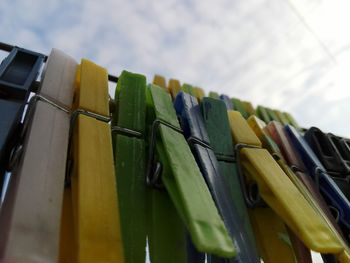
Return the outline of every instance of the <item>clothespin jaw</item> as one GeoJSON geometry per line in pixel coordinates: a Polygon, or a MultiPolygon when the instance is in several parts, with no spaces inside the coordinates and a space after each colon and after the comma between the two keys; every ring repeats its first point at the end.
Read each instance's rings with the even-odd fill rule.
{"type": "Polygon", "coordinates": [[[198,101],[200,101],[204,98],[205,94],[204,90],[202,88],[198,87],[193,87],[194,94],[198,101]]]}
{"type": "Polygon", "coordinates": [[[240,112],[245,119],[247,119],[249,116],[249,114],[244,107],[244,106],[240,100],[236,98],[232,98],[233,109],[240,112]]]}
{"type": "Polygon", "coordinates": [[[221,96],[220,94],[220,99],[224,101],[225,104],[227,109],[229,110],[233,110],[234,109],[233,104],[231,100],[227,95],[223,94],[221,96]]]}
{"type": "Polygon", "coordinates": [[[258,117],[264,121],[265,123],[269,123],[272,120],[268,113],[266,108],[260,105],[258,105],[256,109],[256,113],[258,117]]]}
{"type": "Polygon", "coordinates": [[[182,91],[189,94],[193,96],[195,96],[195,92],[193,86],[189,84],[185,83],[181,86],[181,91],[182,91]]]}
{"type": "Polygon", "coordinates": [[[179,81],[180,80],[174,79],[170,79],[168,83],[168,89],[171,95],[173,100],[175,99],[177,94],[181,91],[181,85],[179,81]]]}
{"type": "Polygon", "coordinates": [[[347,174],[350,169],[350,140],[348,139],[333,135],[334,134],[328,133],[327,136],[332,143],[333,143],[334,147],[338,150],[339,154],[344,166],[346,167],[346,173],[347,171],[347,174]]]}
{"type": "Polygon", "coordinates": [[[249,115],[248,118],[251,115],[256,115],[255,109],[254,108],[252,104],[251,103],[251,102],[246,101],[242,101],[243,106],[245,110],[248,114],[249,115]]]}
{"type": "Polygon", "coordinates": [[[337,144],[337,138],[332,136],[328,136],[319,129],[315,127],[312,127],[306,131],[304,135],[305,140],[306,140],[324,166],[328,173],[343,174],[347,174],[350,172],[343,161],[341,156],[338,150],[334,144],[335,141],[337,144]],[[329,139],[332,138],[333,140],[329,139]]]}
{"type": "Polygon", "coordinates": [[[28,98],[31,87],[35,80],[44,61],[44,56],[38,53],[15,47],[17,48],[13,48],[9,55],[3,60],[0,70],[0,97],[8,99],[26,101],[27,97],[28,98]]]}
{"type": "Polygon", "coordinates": [[[216,99],[220,99],[220,97],[218,93],[216,92],[210,91],[209,93],[209,97],[216,99]]]}
{"type": "Polygon", "coordinates": [[[165,77],[164,77],[160,75],[156,74],[153,79],[153,84],[157,85],[162,88],[166,90],[167,90],[165,77]]]}
{"type": "Polygon", "coordinates": [[[255,133],[261,141],[264,148],[268,149],[269,151],[276,160],[276,161],[281,160],[283,161],[283,157],[278,146],[264,129],[266,127],[266,123],[257,117],[253,115],[248,118],[247,121],[249,125],[254,131],[255,133]]]}
{"type": "Polygon", "coordinates": [[[290,124],[289,123],[289,122],[285,115],[280,111],[278,110],[273,110],[273,111],[280,122],[284,125],[290,124]]]}

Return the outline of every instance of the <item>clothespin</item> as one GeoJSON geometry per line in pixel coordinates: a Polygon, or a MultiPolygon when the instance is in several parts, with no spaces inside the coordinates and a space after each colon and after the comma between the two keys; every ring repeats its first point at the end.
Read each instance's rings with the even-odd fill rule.
{"type": "Polygon", "coordinates": [[[280,122],[284,125],[290,124],[288,119],[286,118],[285,113],[284,115],[281,111],[277,110],[273,110],[273,111],[280,122]]]}
{"type": "Polygon", "coordinates": [[[193,87],[194,94],[198,101],[201,101],[205,95],[205,93],[203,89],[199,87],[193,87]]]}
{"type": "Polygon", "coordinates": [[[259,261],[259,258],[253,231],[251,226],[247,209],[245,203],[240,181],[238,169],[235,157],[230,128],[228,120],[226,107],[223,101],[207,97],[205,97],[201,102],[201,111],[205,127],[210,141],[210,145],[218,161],[220,175],[223,177],[229,189],[231,198],[230,200],[237,209],[236,217],[241,218],[240,222],[244,222],[241,233],[246,242],[248,249],[249,247],[250,258],[259,261]]]}
{"type": "Polygon", "coordinates": [[[272,120],[267,111],[265,107],[258,105],[256,109],[256,111],[257,117],[258,117],[264,121],[265,123],[269,123],[272,120]]]}
{"type": "Polygon", "coordinates": [[[44,61],[44,56],[38,53],[16,47],[12,47],[10,53],[2,62],[0,66],[0,110],[1,114],[0,137],[0,196],[2,191],[4,175],[6,170],[11,169],[9,162],[12,162],[14,158],[16,158],[17,151],[12,151],[18,140],[21,118],[27,101],[34,83],[44,61]],[[11,157],[11,152],[13,153],[11,157]]]}
{"type": "Polygon", "coordinates": [[[249,114],[244,107],[244,106],[240,100],[236,98],[231,98],[231,99],[233,106],[233,110],[239,111],[246,120],[249,116],[249,114]]]}
{"type": "Polygon", "coordinates": [[[338,144],[338,140],[335,136],[331,135],[326,135],[319,129],[315,127],[312,127],[305,132],[304,137],[307,142],[323,165],[329,174],[335,177],[346,177],[350,172],[349,168],[344,161],[339,151],[335,145],[335,143],[338,144]]]}
{"type": "MultiPolygon", "coordinates": [[[[187,239],[189,239],[183,219],[179,213],[176,205],[172,200],[163,183],[161,178],[169,171],[164,167],[168,167],[164,152],[160,148],[156,146],[157,127],[151,124],[159,125],[155,121],[155,117],[154,109],[150,92],[151,85],[149,85],[147,91],[147,122],[149,127],[148,132],[149,144],[147,174],[147,182],[149,186],[147,207],[148,223],[148,229],[147,238],[149,250],[150,261],[155,263],[172,262],[186,263],[189,257],[187,250],[187,239]]],[[[179,80],[170,80],[168,88],[173,97],[181,90],[181,86],[179,80]]]]}
{"type": "MultiPolygon", "coordinates": [[[[47,61],[42,80],[38,93],[30,99],[20,138],[21,145],[17,145],[18,153],[17,159],[13,166],[12,175],[1,214],[0,230],[1,234],[1,258],[13,262],[30,262],[34,258],[39,261],[46,262],[58,262],[61,210],[66,167],[66,158],[68,143],[70,116],[70,112],[73,96],[75,74],[77,63],[70,57],[59,50],[53,49],[47,61]]],[[[38,57],[27,55],[35,61],[38,57]]],[[[25,53],[19,56],[26,56],[25,53]]]]}
{"type": "Polygon", "coordinates": [[[347,173],[350,171],[350,140],[348,139],[337,136],[331,133],[328,133],[327,136],[339,153],[339,155],[343,163],[343,165],[347,168],[345,169],[347,173]]]}
{"type": "Polygon", "coordinates": [[[194,89],[192,85],[185,83],[181,86],[181,91],[185,92],[193,96],[195,96],[194,89]]]}
{"type": "MultiPolygon", "coordinates": [[[[312,180],[298,154],[287,135],[283,125],[278,122],[272,121],[267,125],[266,130],[271,136],[280,148],[283,155],[290,168],[304,185],[305,186],[315,202],[315,207],[317,207],[320,214],[327,222],[330,228],[337,234],[339,239],[344,240],[345,239],[330,210],[328,206],[321,195],[314,181],[312,180]]],[[[322,255],[322,257],[330,257],[328,256],[322,255]]]]}
{"type": "Polygon", "coordinates": [[[156,74],[154,77],[153,82],[153,84],[157,85],[166,90],[167,90],[165,77],[164,77],[160,75],[156,74]]]}
{"type": "Polygon", "coordinates": [[[266,107],[266,109],[265,107],[267,113],[269,116],[272,122],[273,120],[276,121],[280,121],[280,120],[277,116],[274,110],[271,109],[266,107]]]}
{"type": "MultiPolygon", "coordinates": [[[[264,129],[266,126],[265,122],[264,122],[255,116],[250,116],[247,120],[247,122],[252,129],[261,141],[264,148],[268,150],[273,157],[286,174],[297,187],[298,187],[299,191],[301,190],[299,186],[300,186],[298,180],[291,170],[287,165],[278,146],[264,129]]],[[[308,249],[298,237],[298,236],[287,228],[295,254],[298,262],[303,263],[310,263],[312,262],[310,250],[308,249]]]]}
{"type": "Polygon", "coordinates": [[[285,262],[294,263],[295,256],[285,224],[277,214],[270,208],[263,203],[256,183],[253,177],[248,174],[242,174],[242,164],[240,160],[240,145],[249,145],[246,147],[255,147],[260,148],[262,145],[258,138],[238,112],[233,112],[229,111],[229,122],[234,145],[238,168],[240,172],[239,177],[241,181],[242,189],[247,206],[251,208],[249,212],[250,218],[260,254],[264,262],[279,263],[282,256],[285,262]]]}
{"type": "MultiPolygon", "coordinates": [[[[336,219],[345,236],[348,237],[349,229],[350,204],[346,197],[343,194],[334,181],[330,177],[327,173],[325,169],[318,159],[315,154],[298,131],[293,127],[288,124],[285,128],[289,138],[298,151],[310,175],[316,184],[320,191],[326,202],[332,209],[336,214],[336,219]]],[[[338,255],[338,260],[343,256],[338,255]]],[[[348,249],[344,251],[348,253],[348,249]]]]}
{"type": "Polygon", "coordinates": [[[238,211],[231,199],[230,193],[224,177],[220,172],[218,163],[215,154],[211,148],[209,138],[205,128],[200,106],[194,97],[184,93],[179,93],[174,103],[175,109],[180,118],[185,137],[189,143],[203,176],[206,181],[210,191],[226,226],[239,251],[236,257],[239,260],[243,262],[259,262],[258,254],[252,255],[250,249],[250,245],[245,233],[241,231],[244,229],[244,223],[241,218],[237,217],[238,211]]]}
{"type": "Polygon", "coordinates": [[[209,93],[209,97],[216,99],[220,99],[220,97],[218,93],[216,92],[210,91],[209,93]]]}
{"type": "Polygon", "coordinates": [[[249,116],[252,115],[256,115],[255,109],[254,108],[252,104],[251,103],[251,102],[246,101],[242,101],[243,106],[245,110],[248,114],[249,116]]]}
{"type": "Polygon", "coordinates": [[[289,125],[291,125],[297,129],[298,130],[300,130],[300,127],[295,120],[291,114],[287,112],[283,112],[283,114],[286,118],[288,121],[289,125]]]}
{"type": "Polygon", "coordinates": [[[235,256],[236,252],[231,239],[228,234],[225,226],[220,217],[203,178],[187,143],[183,135],[173,107],[170,95],[157,86],[150,85],[148,91],[148,107],[153,110],[150,116],[153,116],[151,134],[149,157],[148,179],[149,185],[156,185],[160,177],[163,184],[188,230],[192,240],[198,251],[229,258],[235,256]],[[161,158],[161,162],[156,162],[155,153],[161,158]]]}
{"type": "MultiPolygon", "coordinates": [[[[259,148],[260,142],[256,137],[254,147],[243,147],[240,152],[243,171],[256,181],[261,196],[264,200],[284,221],[294,233],[298,233],[298,237],[302,240],[307,247],[314,251],[325,253],[339,254],[343,252],[344,248],[335,235],[324,223],[313,208],[307,201],[297,188],[278,165],[269,153],[264,149],[259,148]]],[[[239,113],[229,111],[229,117],[235,125],[231,125],[231,129],[234,128],[233,133],[234,141],[248,145],[252,144],[248,142],[253,139],[247,137],[251,132],[248,125],[239,113]],[[239,126],[241,130],[237,132],[239,126]],[[249,139],[244,142],[244,138],[249,139]],[[237,123],[241,123],[240,127],[237,123]]]]}
{"type": "Polygon", "coordinates": [[[177,94],[181,91],[181,87],[180,82],[176,79],[170,79],[168,83],[168,89],[171,95],[173,100],[175,99],[177,94]]]}
{"type": "Polygon", "coordinates": [[[146,115],[146,78],[142,75],[131,73],[124,70],[119,77],[117,84],[115,95],[115,100],[117,107],[112,114],[112,135],[114,147],[115,172],[116,178],[120,217],[125,259],[126,262],[145,262],[146,250],[145,252],[146,244],[147,228],[146,224],[147,220],[146,213],[147,206],[146,171],[146,151],[145,147],[146,115]]]}
{"type": "Polygon", "coordinates": [[[229,110],[233,110],[233,104],[230,98],[226,95],[222,94],[221,96],[220,94],[220,98],[223,102],[224,101],[225,104],[227,109],[229,110]]]}
{"type": "Polygon", "coordinates": [[[66,188],[62,219],[61,234],[61,247],[60,262],[124,262],[124,256],[120,226],[116,179],[114,172],[111,130],[108,122],[110,122],[108,96],[108,73],[105,69],[87,60],[83,59],[77,74],[75,100],[73,104],[75,108],[71,116],[70,134],[71,138],[68,160],[71,165],[67,171],[67,181],[70,187],[66,188]],[[71,199],[72,205],[68,205],[71,199]],[[74,229],[71,233],[67,231],[74,229]]]}

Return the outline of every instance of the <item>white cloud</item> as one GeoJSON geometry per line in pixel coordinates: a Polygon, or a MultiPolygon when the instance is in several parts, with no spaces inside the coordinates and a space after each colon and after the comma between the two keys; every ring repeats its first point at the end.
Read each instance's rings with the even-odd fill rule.
{"type": "Polygon", "coordinates": [[[146,74],[150,82],[155,72],[203,87],[206,91],[213,90],[261,104],[290,111],[305,126],[318,125],[325,129],[350,136],[350,125],[342,121],[343,113],[350,111],[343,99],[350,96],[348,71],[350,62],[350,38],[346,32],[350,19],[347,14],[349,4],[345,1],[317,0],[305,2],[301,0],[279,1],[266,0],[252,1],[238,1],[222,0],[216,1],[134,0],[130,1],[114,0],[97,1],[51,0],[28,1],[24,0],[2,0],[0,4],[0,34],[3,41],[48,53],[51,47],[60,48],[78,59],[87,57],[108,68],[114,75],[125,69],[146,74]]]}

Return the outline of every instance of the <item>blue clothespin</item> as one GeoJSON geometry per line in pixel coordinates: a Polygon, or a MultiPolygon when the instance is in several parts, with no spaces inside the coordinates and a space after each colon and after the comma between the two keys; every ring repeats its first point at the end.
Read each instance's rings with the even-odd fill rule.
{"type": "MultiPolygon", "coordinates": [[[[236,258],[229,261],[231,262],[258,263],[260,260],[257,255],[251,252],[246,233],[244,231],[244,222],[240,221],[236,207],[230,198],[231,198],[225,179],[219,172],[219,165],[214,152],[211,148],[209,138],[205,128],[200,106],[196,98],[186,93],[180,92],[177,96],[174,102],[175,109],[180,119],[184,135],[190,145],[198,165],[206,182],[225,224],[228,229],[233,240],[234,240],[239,252],[236,258]]],[[[212,259],[221,262],[226,262],[219,259],[212,259]]]]}
{"type": "Polygon", "coordinates": [[[229,110],[233,110],[234,108],[234,106],[231,99],[226,95],[222,94],[221,96],[220,94],[220,98],[223,102],[224,101],[225,104],[227,109],[229,110]]]}

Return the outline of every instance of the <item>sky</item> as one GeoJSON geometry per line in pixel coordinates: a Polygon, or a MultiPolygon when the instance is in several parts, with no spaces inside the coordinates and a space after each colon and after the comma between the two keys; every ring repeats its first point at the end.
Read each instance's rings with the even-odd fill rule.
{"type": "Polygon", "coordinates": [[[108,69],[111,74],[118,75],[124,69],[146,75],[150,83],[155,73],[201,87],[207,92],[214,91],[250,101],[255,105],[263,105],[290,112],[302,127],[319,126],[323,131],[350,137],[350,125],[346,120],[350,114],[349,90],[350,76],[350,37],[348,33],[350,2],[338,0],[222,0],[209,1],[205,0],[146,0],[99,0],[76,1],[72,0],[0,0],[0,41],[16,45],[48,54],[53,47],[61,49],[78,60],[88,58],[108,69]]]}
{"type": "Polygon", "coordinates": [[[82,58],[89,58],[108,69],[111,74],[117,75],[124,69],[145,74],[150,82],[156,73],[201,87],[207,92],[214,91],[250,101],[255,105],[259,104],[291,112],[303,127],[317,126],[326,132],[350,137],[350,125],[345,121],[350,113],[349,97],[350,91],[347,86],[350,81],[348,71],[350,64],[350,34],[346,34],[350,20],[348,13],[350,6],[349,1],[333,0],[235,0],[196,0],[192,1],[184,0],[132,0],[128,1],[116,0],[86,1],[64,0],[1,0],[0,5],[0,31],[1,41],[46,53],[53,47],[61,49],[78,60],[82,58]]]}

